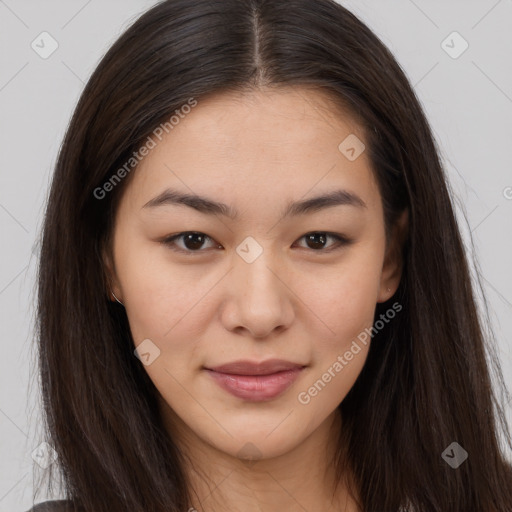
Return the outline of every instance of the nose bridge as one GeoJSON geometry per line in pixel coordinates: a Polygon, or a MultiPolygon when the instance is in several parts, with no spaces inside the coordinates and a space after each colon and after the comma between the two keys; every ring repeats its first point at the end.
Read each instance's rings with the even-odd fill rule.
{"type": "Polygon", "coordinates": [[[229,294],[232,302],[230,308],[231,313],[230,318],[231,328],[244,327],[257,337],[265,336],[277,327],[288,324],[291,318],[291,306],[288,302],[284,276],[279,278],[278,264],[269,242],[265,246],[252,237],[247,237],[237,246],[233,264],[234,268],[231,277],[234,281],[229,294]]]}
{"type": "Polygon", "coordinates": [[[260,299],[264,299],[267,304],[274,300],[279,292],[279,281],[275,275],[276,259],[271,247],[271,243],[266,243],[261,240],[257,241],[254,237],[248,236],[236,248],[237,256],[235,266],[237,277],[243,283],[246,288],[242,294],[247,297],[251,295],[255,298],[260,299]],[[264,295],[258,298],[259,293],[264,295]]]}

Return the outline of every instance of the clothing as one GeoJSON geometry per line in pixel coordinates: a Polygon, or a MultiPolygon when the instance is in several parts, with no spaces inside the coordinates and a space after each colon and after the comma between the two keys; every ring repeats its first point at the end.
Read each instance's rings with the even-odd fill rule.
{"type": "Polygon", "coordinates": [[[74,509],[72,507],[72,502],[68,500],[51,500],[53,501],[48,501],[34,505],[28,512],[74,512],[74,509]]]}

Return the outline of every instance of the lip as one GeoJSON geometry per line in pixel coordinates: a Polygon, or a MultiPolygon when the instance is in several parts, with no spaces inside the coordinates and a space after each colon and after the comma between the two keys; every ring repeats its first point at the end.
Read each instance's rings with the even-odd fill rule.
{"type": "Polygon", "coordinates": [[[298,377],[305,365],[277,359],[260,362],[238,361],[210,368],[204,368],[220,387],[237,397],[251,401],[263,401],[275,398],[283,393],[298,377]]]}

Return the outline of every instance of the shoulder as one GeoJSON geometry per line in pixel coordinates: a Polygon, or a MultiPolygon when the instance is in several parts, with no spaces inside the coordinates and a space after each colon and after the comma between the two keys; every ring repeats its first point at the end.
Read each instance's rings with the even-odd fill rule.
{"type": "Polygon", "coordinates": [[[51,500],[53,501],[48,501],[34,505],[28,512],[71,512],[75,510],[72,506],[72,502],[68,500],[51,500]]]}

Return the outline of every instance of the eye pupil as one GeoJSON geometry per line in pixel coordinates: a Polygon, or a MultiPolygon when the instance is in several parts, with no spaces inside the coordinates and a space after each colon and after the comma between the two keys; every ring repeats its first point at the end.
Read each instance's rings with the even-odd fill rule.
{"type": "Polygon", "coordinates": [[[307,238],[308,246],[310,242],[313,242],[313,249],[322,249],[325,244],[326,240],[326,238],[325,234],[321,233],[312,233],[308,235],[307,234],[307,238]],[[318,239],[320,239],[320,246],[318,243],[318,239]]]}
{"type": "Polygon", "coordinates": [[[200,249],[204,242],[204,235],[197,233],[189,233],[184,236],[184,242],[185,246],[189,249],[200,249]],[[201,239],[198,243],[197,238],[201,239]],[[190,247],[190,242],[192,242],[191,246],[190,247]]]}

